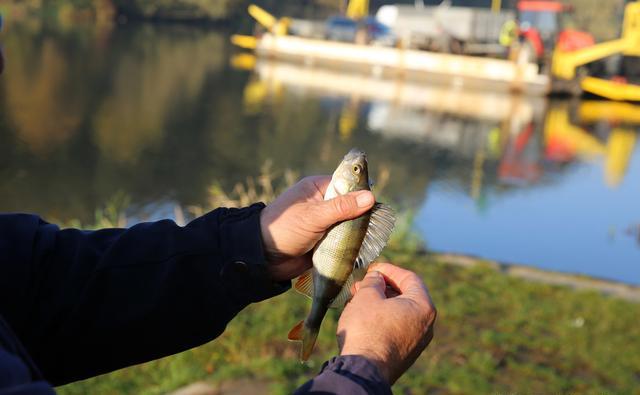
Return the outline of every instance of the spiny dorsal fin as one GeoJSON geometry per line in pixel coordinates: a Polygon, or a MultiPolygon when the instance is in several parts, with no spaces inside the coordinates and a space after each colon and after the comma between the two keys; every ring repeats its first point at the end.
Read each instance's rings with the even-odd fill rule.
{"type": "Polygon", "coordinates": [[[376,258],[377,258],[386,244],[394,227],[395,221],[395,214],[393,208],[381,203],[377,202],[372,209],[368,228],[357,258],[355,263],[355,267],[364,269],[376,258]]]}

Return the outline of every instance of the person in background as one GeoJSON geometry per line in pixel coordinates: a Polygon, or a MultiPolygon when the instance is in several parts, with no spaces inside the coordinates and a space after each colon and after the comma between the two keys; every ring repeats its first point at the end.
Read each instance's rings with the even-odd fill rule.
{"type": "MultiPolygon", "coordinates": [[[[360,216],[372,207],[375,199],[369,191],[357,192],[324,201],[323,196],[330,180],[328,175],[304,178],[267,206],[261,203],[240,209],[218,208],[182,227],[169,220],[138,224],[126,229],[106,229],[91,231],[58,228],[34,215],[0,214],[0,394],[53,394],[53,387],[180,352],[212,340],[221,334],[230,320],[246,306],[283,293],[291,287],[290,281],[311,267],[311,250],[333,224],[360,216]]],[[[416,359],[432,339],[436,312],[426,287],[416,274],[387,263],[373,264],[340,317],[337,333],[340,354],[325,363],[318,375],[298,389],[296,393],[373,394],[391,394],[390,387],[416,359]]]]}

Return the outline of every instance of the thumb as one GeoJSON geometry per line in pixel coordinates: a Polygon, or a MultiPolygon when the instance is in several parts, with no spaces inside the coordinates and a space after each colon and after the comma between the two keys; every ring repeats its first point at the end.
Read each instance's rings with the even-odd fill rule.
{"type": "Polygon", "coordinates": [[[369,271],[361,282],[359,282],[356,286],[357,291],[354,297],[366,297],[376,299],[386,299],[385,294],[386,284],[384,278],[380,272],[376,271],[369,271]]]}
{"type": "Polygon", "coordinates": [[[375,201],[373,194],[369,191],[358,191],[338,196],[332,199],[323,201],[316,203],[314,208],[310,214],[313,218],[313,222],[318,226],[326,229],[339,222],[355,218],[363,214],[370,209],[374,205],[375,201]]]}

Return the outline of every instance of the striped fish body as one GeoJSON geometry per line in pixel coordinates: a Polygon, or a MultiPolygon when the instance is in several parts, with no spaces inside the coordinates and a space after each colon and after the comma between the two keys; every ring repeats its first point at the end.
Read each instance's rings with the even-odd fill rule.
{"type": "Polygon", "coordinates": [[[311,311],[304,324],[311,329],[318,330],[326,312],[329,307],[340,293],[353,271],[355,261],[358,256],[362,243],[367,231],[370,216],[368,213],[353,220],[343,222],[333,227],[318,245],[313,255],[313,269],[312,273],[314,286],[311,311]]]}
{"type": "MultiPolygon", "coordinates": [[[[391,209],[383,204],[376,203],[372,210],[357,218],[337,224],[328,231],[315,248],[312,259],[314,268],[298,278],[295,284],[295,290],[312,298],[311,310],[306,319],[293,327],[288,336],[289,340],[302,342],[300,358],[303,362],[308,359],[313,349],[323,319],[329,307],[341,307],[351,296],[350,287],[362,277],[368,264],[379,255],[393,229],[395,218],[391,209]]],[[[364,152],[354,149],[347,154],[334,173],[325,195],[325,201],[353,191],[369,190],[368,166],[364,152]]]]}

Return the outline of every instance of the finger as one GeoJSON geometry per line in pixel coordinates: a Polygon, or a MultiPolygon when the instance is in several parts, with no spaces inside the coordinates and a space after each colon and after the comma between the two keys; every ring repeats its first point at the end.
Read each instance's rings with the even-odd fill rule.
{"type": "Polygon", "coordinates": [[[326,192],[327,188],[330,183],[331,179],[331,176],[327,175],[320,175],[316,176],[311,176],[304,179],[307,179],[319,192],[323,197],[326,192]]]}
{"type": "Polygon", "coordinates": [[[385,300],[385,291],[386,285],[383,276],[379,273],[375,271],[369,271],[366,275],[362,281],[360,281],[356,287],[357,291],[353,297],[354,299],[358,299],[367,298],[377,300],[385,300]]]}
{"type": "Polygon", "coordinates": [[[278,197],[277,201],[282,201],[285,207],[289,206],[295,202],[304,201],[316,201],[323,200],[324,195],[328,185],[329,185],[331,178],[330,176],[322,175],[317,176],[309,176],[304,178],[294,185],[286,190],[283,194],[278,197]]]}
{"type": "Polygon", "coordinates": [[[309,216],[309,222],[323,229],[327,229],[336,223],[355,218],[363,214],[371,208],[375,202],[373,195],[370,191],[357,191],[331,199],[318,202],[310,202],[307,212],[309,216]]]}
{"type": "Polygon", "coordinates": [[[379,271],[384,276],[386,281],[403,295],[431,300],[426,286],[422,280],[413,272],[388,263],[376,263],[370,266],[369,270],[379,271]]]}
{"type": "Polygon", "coordinates": [[[359,289],[360,285],[360,281],[353,283],[350,288],[351,295],[354,295],[359,289]]]}

